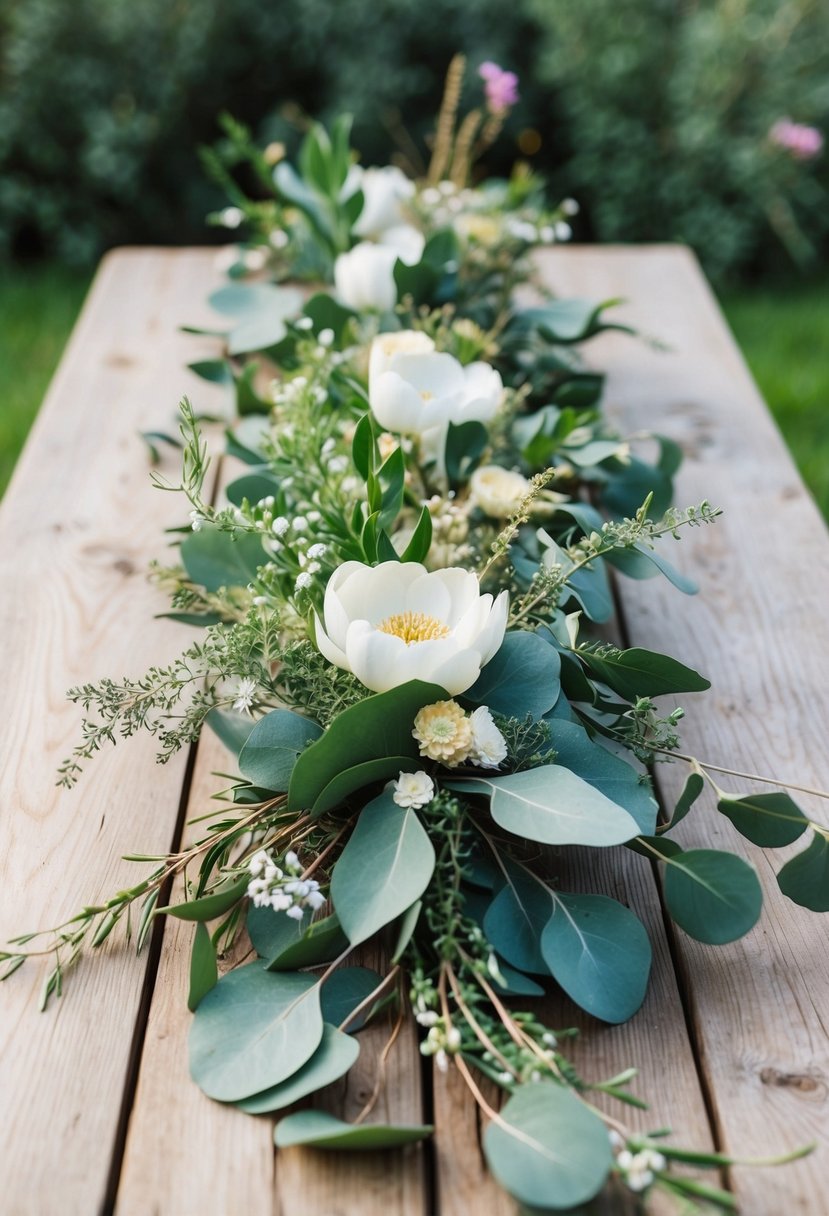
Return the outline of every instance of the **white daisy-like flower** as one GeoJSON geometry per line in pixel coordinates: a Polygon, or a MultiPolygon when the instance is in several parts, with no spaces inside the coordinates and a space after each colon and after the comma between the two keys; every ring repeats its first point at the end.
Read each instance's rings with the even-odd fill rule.
{"type": "Polygon", "coordinates": [[[413,773],[401,771],[399,778],[393,784],[393,801],[401,807],[419,809],[427,805],[435,795],[435,787],[432,779],[424,770],[413,773]]]}
{"type": "Polygon", "coordinates": [[[432,682],[454,696],[471,687],[483,667],[494,656],[503,641],[508,615],[508,595],[505,590],[496,597],[481,593],[476,574],[455,566],[432,572],[419,563],[390,561],[373,566],[350,560],[334,571],[327,584],[324,602],[324,623],[316,616],[317,647],[330,662],[353,673],[370,690],[380,693],[415,679],[432,682]]]}
{"type": "Polygon", "coordinates": [[[488,768],[498,768],[507,756],[507,746],[503,735],[495,724],[488,706],[481,706],[471,714],[470,721],[472,732],[472,747],[469,758],[473,765],[488,768]]]}
{"type": "Polygon", "coordinates": [[[254,679],[247,677],[240,680],[237,687],[237,695],[232,707],[235,710],[241,712],[249,712],[256,698],[257,684],[254,679]]]}

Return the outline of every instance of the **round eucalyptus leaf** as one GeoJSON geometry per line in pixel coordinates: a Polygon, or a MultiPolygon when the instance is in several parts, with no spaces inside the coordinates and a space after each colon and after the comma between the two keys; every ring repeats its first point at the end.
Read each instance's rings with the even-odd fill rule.
{"type": "Polygon", "coordinates": [[[777,876],[778,884],[783,894],[797,904],[815,912],[829,912],[829,842],[824,835],[816,832],[807,848],[784,865],[777,876]]]}
{"type": "Polygon", "coordinates": [[[357,966],[338,967],[323,985],[321,995],[321,1004],[322,1014],[325,1021],[339,1027],[346,1023],[348,1032],[353,1034],[364,1025],[371,1011],[373,1004],[365,1008],[353,1021],[349,1020],[353,1011],[367,999],[382,982],[382,977],[376,972],[368,968],[357,966]]]}
{"type": "Polygon", "coordinates": [[[195,1012],[189,1039],[190,1071],[192,1077],[208,1096],[224,1101],[236,1101],[279,1084],[300,1069],[316,1050],[321,1040],[323,1029],[318,980],[313,976],[294,973],[270,973],[258,962],[230,971],[204,996],[195,1012]]]}
{"type": "Polygon", "coordinates": [[[432,1125],[390,1125],[368,1124],[350,1125],[323,1111],[309,1110],[290,1115],[280,1121],[275,1129],[275,1143],[279,1148],[301,1145],[328,1149],[367,1150],[396,1147],[423,1139],[433,1132],[432,1125]]]}
{"type": "Polygon", "coordinates": [[[266,1113],[282,1109],[334,1082],[347,1073],[357,1059],[360,1049],[358,1040],[326,1023],[319,1047],[307,1062],[293,1075],[278,1085],[235,1103],[245,1112],[253,1114],[266,1113]]]}
{"type": "Polygon", "coordinates": [[[501,1110],[499,1119],[491,1121],[484,1135],[484,1151],[491,1171],[500,1184],[521,1203],[559,1212],[585,1202],[602,1190],[613,1161],[609,1138],[601,1119],[567,1089],[554,1083],[540,1082],[522,1085],[501,1110]]]}
{"type": "Polygon", "coordinates": [[[742,835],[758,846],[768,848],[782,847],[792,843],[805,832],[809,824],[808,819],[789,795],[782,792],[771,792],[744,796],[740,798],[725,796],[718,800],[718,810],[728,818],[742,835]]]}
{"type": "Polygon", "coordinates": [[[668,911],[675,922],[694,939],[707,944],[724,944],[740,938],[751,929],[759,917],[762,905],[762,890],[754,868],[738,856],[718,850],[701,849],[675,853],[666,859],[664,891],[668,911]]]}
{"type": "Polygon", "coordinates": [[[483,669],[476,683],[464,694],[464,698],[477,705],[486,705],[494,712],[508,716],[524,717],[529,714],[538,719],[551,710],[559,696],[561,663],[558,651],[535,633],[516,630],[507,633],[501,646],[495,655],[483,669]]]}
{"type": "Polygon", "coordinates": [[[628,908],[614,900],[600,895],[568,895],[555,895],[553,914],[545,926],[541,936],[542,954],[552,975],[574,1002],[594,1016],[610,1023],[620,1023],[630,1018],[640,1007],[646,993],[652,958],[651,945],[643,925],[628,908]]]}
{"type": "Polygon", "coordinates": [[[526,869],[504,859],[507,881],[489,906],[484,917],[484,933],[489,942],[508,963],[522,972],[550,974],[541,949],[541,935],[553,911],[553,897],[549,889],[526,869]]]}
{"type": "Polygon", "coordinates": [[[286,792],[299,755],[324,733],[317,723],[290,710],[278,708],[269,712],[254,725],[239,753],[238,762],[241,774],[255,785],[277,792],[286,792]]]}

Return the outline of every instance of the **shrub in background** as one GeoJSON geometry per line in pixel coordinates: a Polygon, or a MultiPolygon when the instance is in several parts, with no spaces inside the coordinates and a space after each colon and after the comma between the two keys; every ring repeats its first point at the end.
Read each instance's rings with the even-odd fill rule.
{"type": "Polygon", "coordinates": [[[743,267],[774,264],[781,241],[795,258],[805,261],[825,240],[829,226],[827,154],[808,163],[770,141],[769,128],[784,115],[829,129],[829,5],[820,0],[536,0],[534,5],[548,32],[548,47],[540,73],[559,99],[568,144],[562,173],[567,189],[587,203],[595,235],[602,240],[679,240],[693,245],[714,278],[743,267]]]}

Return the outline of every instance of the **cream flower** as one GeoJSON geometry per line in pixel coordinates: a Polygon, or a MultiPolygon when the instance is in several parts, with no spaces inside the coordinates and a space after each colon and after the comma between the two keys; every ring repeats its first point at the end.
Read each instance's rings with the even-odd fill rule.
{"type": "Polygon", "coordinates": [[[399,433],[421,435],[425,432],[472,420],[488,423],[496,415],[503,397],[503,385],[499,372],[484,362],[475,362],[464,366],[450,354],[431,351],[393,354],[386,368],[370,378],[369,397],[372,412],[384,428],[399,433]]]}
{"type": "Polygon", "coordinates": [[[392,785],[393,790],[392,797],[394,802],[401,807],[419,809],[427,805],[433,798],[435,794],[435,785],[429,774],[422,770],[414,773],[401,772],[399,778],[392,785]]]}
{"type": "Polygon", "coordinates": [[[386,562],[374,567],[350,560],[338,568],[329,579],[324,598],[324,624],[316,617],[317,643],[322,654],[334,664],[354,673],[366,687],[379,693],[415,679],[435,683],[454,696],[471,687],[483,667],[499,649],[505,633],[508,613],[508,592],[501,592],[494,601],[491,594],[481,594],[475,573],[455,567],[429,572],[419,563],[386,562]]]}
{"type": "Polygon", "coordinates": [[[382,243],[361,242],[348,252],[339,255],[335,261],[334,274],[336,294],[341,303],[358,312],[369,311],[387,312],[392,310],[397,302],[397,286],[394,279],[394,267],[398,259],[409,265],[416,265],[423,253],[424,241],[422,234],[412,227],[403,226],[391,229],[382,236],[382,243]]]}
{"type": "Polygon", "coordinates": [[[508,751],[504,737],[496,725],[487,706],[480,706],[471,714],[470,721],[472,732],[472,743],[469,759],[473,765],[488,768],[498,768],[507,757],[508,751]]]}
{"type": "Polygon", "coordinates": [[[419,746],[420,754],[450,767],[457,766],[468,759],[472,747],[473,735],[471,721],[459,704],[453,700],[434,703],[421,709],[415,717],[413,735],[419,746]]]}
{"type": "Polygon", "coordinates": [[[369,383],[376,381],[382,373],[392,370],[395,358],[402,354],[421,354],[434,352],[435,342],[424,331],[405,330],[383,333],[376,337],[372,343],[369,360],[369,383]]]}
{"type": "Polygon", "coordinates": [[[522,500],[531,489],[530,482],[520,474],[495,465],[488,465],[476,469],[470,479],[470,496],[475,505],[491,517],[497,519],[507,519],[516,512],[522,500]]]}
{"type": "Polygon", "coordinates": [[[387,166],[382,168],[366,168],[350,175],[350,182],[363,192],[364,199],[363,208],[354,226],[354,232],[359,236],[377,240],[386,232],[406,222],[405,204],[415,193],[415,184],[397,166],[387,166]]]}

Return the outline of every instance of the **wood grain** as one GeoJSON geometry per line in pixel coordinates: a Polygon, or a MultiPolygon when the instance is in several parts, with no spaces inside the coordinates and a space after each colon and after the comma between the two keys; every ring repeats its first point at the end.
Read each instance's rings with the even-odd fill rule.
{"type": "MultiPolygon", "coordinates": [[[[698,598],[685,599],[663,582],[621,584],[622,599],[630,642],[669,652],[712,677],[712,692],[682,699],[689,712],[683,726],[684,747],[708,761],[826,789],[829,783],[825,728],[829,713],[829,543],[825,526],[804,486],[690,252],[674,247],[560,250],[545,263],[546,277],[558,292],[596,298],[625,297],[623,317],[671,347],[661,353],[619,336],[605,335],[590,347],[591,360],[609,370],[608,407],[629,429],[653,428],[679,441],[687,458],[678,478],[677,500],[684,504],[708,498],[726,511],[716,526],[686,534],[676,558],[702,585],[698,598]]],[[[723,1143],[732,1152],[753,1155],[778,1152],[814,1140],[821,1146],[809,1159],[778,1170],[734,1169],[732,1180],[743,1211],[751,1216],[777,1216],[782,1212],[820,1216],[826,1209],[829,1091],[829,946],[824,919],[796,907],[781,897],[773,877],[788,852],[763,852],[744,842],[708,801],[683,824],[678,838],[685,847],[727,847],[755,862],[767,900],[761,922],[744,940],[725,947],[703,947],[677,932],[677,947],[686,982],[701,1059],[723,1143]]],[[[678,765],[661,767],[662,795],[675,801],[684,775],[678,765]]],[[[803,806],[824,824],[829,820],[829,803],[803,798],[803,806]]],[[[731,790],[764,787],[723,777],[720,784],[731,790]]]]}
{"type": "MultiPolygon", "coordinates": [[[[56,789],[55,770],[80,736],[80,713],[64,699],[68,686],[103,676],[141,675],[150,664],[174,655],[187,635],[169,622],[152,621],[164,605],[145,577],[148,560],[163,553],[163,530],[181,518],[181,506],[173,497],[150,490],[147,456],[138,431],[169,428],[178,397],[193,381],[183,366],[193,346],[176,331],[180,323],[197,318],[213,269],[202,253],[125,251],[106,258],[0,509],[0,651],[3,674],[0,697],[4,763],[0,777],[3,847],[0,853],[0,942],[15,934],[59,922],[85,904],[136,880],[136,868],[119,859],[129,848],[164,852],[169,846],[177,816],[185,756],[159,770],[149,738],[123,743],[99,756],[73,792],[56,789]]],[[[2,1146],[3,1212],[25,1216],[61,1212],[86,1216],[104,1203],[148,960],[113,944],[65,981],[71,992],[42,1016],[35,1009],[46,967],[31,962],[0,988],[0,1090],[4,1120],[2,1146]]]]}

